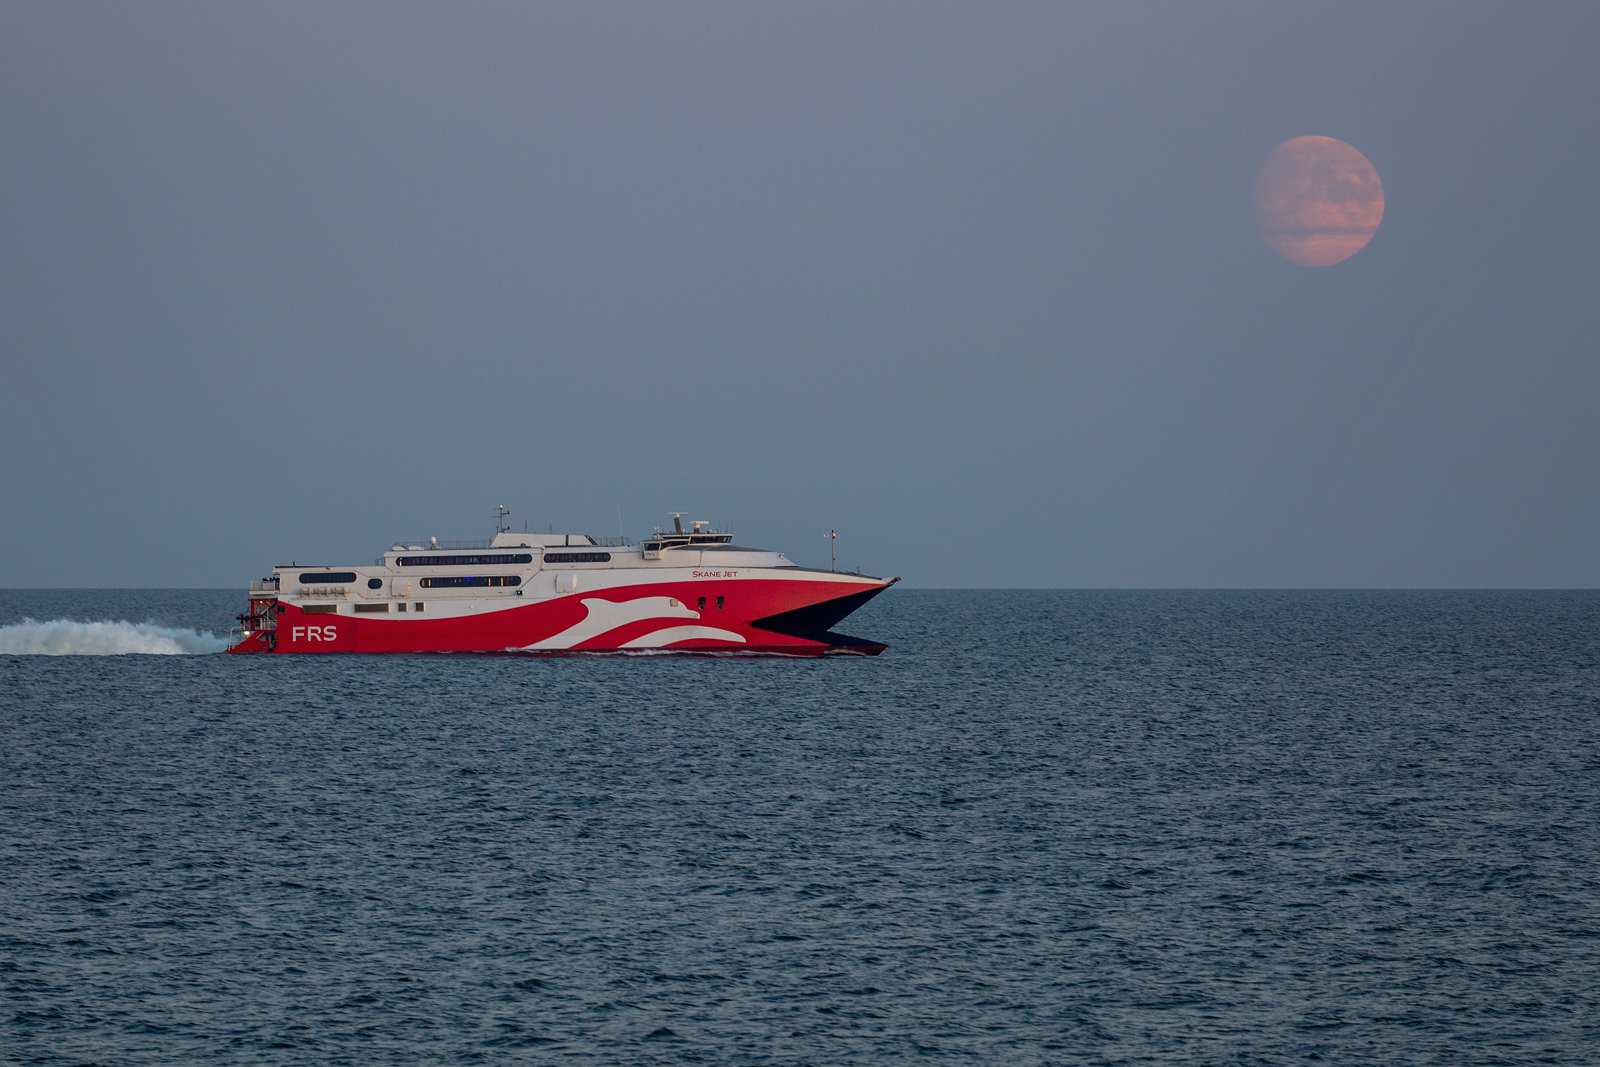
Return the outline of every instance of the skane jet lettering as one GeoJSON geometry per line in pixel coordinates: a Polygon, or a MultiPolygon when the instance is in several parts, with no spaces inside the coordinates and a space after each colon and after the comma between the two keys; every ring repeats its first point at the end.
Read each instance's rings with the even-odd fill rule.
{"type": "Polygon", "coordinates": [[[692,571],[692,578],[736,578],[739,572],[737,570],[719,571],[698,571],[692,571]]]}

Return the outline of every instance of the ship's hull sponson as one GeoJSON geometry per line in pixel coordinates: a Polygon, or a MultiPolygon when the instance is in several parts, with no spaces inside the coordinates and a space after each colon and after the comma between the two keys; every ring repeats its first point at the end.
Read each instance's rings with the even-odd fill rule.
{"type": "Polygon", "coordinates": [[[229,651],[237,653],[465,653],[525,655],[642,654],[755,655],[771,656],[878,655],[886,645],[832,632],[832,626],[898,580],[794,567],[781,554],[726,545],[670,548],[649,559],[638,546],[592,546],[587,538],[549,545],[527,542],[554,538],[504,534],[473,554],[398,546],[373,568],[280,567],[253,592],[243,635],[229,651]]]}

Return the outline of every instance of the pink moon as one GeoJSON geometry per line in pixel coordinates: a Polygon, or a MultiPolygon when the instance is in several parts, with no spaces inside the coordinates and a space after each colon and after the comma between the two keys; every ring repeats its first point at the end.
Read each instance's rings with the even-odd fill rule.
{"type": "Polygon", "coordinates": [[[1347,260],[1368,244],[1382,219],[1385,204],[1382,184],[1376,169],[1361,152],[1345,142],[1326,136],[1301,136],[1282,143],[1268,156],[1255,181],[1255,207],[1264,242],[1289,261],[1306,266],[1328,266],[1347,260]]]}

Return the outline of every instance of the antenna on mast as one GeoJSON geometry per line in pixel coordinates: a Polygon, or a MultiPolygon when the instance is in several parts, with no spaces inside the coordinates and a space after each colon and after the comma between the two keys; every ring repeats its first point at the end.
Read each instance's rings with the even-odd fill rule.
{"type": "Polygon", "coordinates": [[[496,526],[496,534],[510,532],[508,527],[504,524],[504,518],[511,513],[502,505],[497,505],[496,526]]]}
{"type": "Polygon", "coordinates": [[[825,535],[830,541],[830,572],[835,571],[836,567],[835,552],[834,552],[836,540],[836,531],[830,530],[829,534],[825,535]]]}

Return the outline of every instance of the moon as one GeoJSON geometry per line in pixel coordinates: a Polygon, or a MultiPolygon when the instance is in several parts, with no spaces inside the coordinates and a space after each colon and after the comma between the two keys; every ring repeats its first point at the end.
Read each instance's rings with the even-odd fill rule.
{"type": "Polygon", "coordinates": [[[1345,142],[1327,136],[1301,136],[1280,144],[1269,156],[1257,176],[1254,189],[1257,218],[1264,242],[1285,259],[1304,266],[1329,266],[1347,260],[1368,244],[1382,219],[1385,204],[1382,184],[1376,169],[1360,151],[1345,142]]]}

